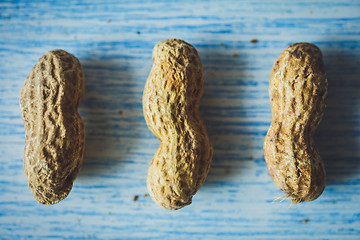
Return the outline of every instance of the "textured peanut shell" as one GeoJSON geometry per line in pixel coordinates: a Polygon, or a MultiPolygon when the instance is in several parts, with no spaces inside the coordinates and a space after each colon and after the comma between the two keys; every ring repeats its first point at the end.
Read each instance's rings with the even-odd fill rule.
{"type": "Polygon", "coordinates": [[[85,134],[83,122],[77,110],[79,104],[84,92],[84,86],[85,82],[82,68],[77,58],[70,54],[62,50],[55,50],[47,53],[40,59],[26,79],[21,91],[20,103],[25,130],[25,147],[23,159],[23,167],[28,184],[36,200],[42,204],[54,204],[65,198],[71,190],[74,181],[81,167],[84,154],[85,134]]]}
{"type": "Polygon", "coordinates": [[[153,66],[145,86],[143,97],[143,109],[145,119],[149,128],[161,143],[151,162],[148,172],[147,185],[150,195],[157,204],[167,209],[174,210],[181,208],[191,203],[193,196],[203,184],[209,171],[212,159],[213,151],[205,126],[198,113],[200,99],[202,95],[204,81],[202,66],[199,55],[194,47],[184,41],[176,39],[170,39],[158,43],[153,50],[153,66]]]}
{"type": "Polygon", "coordinates": [[[265,139],[264,148],[264,154],[269,172],[274,182],[287,196],[291,197],[293,203],[299,203],[305,201],[312,201],[319,197],[325,188],[326,179],[326,175],[323,161],[314,143],[313,135],[322,118],[324,111],[327,98],[327,93],[328,85],[323,63],[321,51],[315,45],[307,43],[296,43],[289,46],[280,56],[274,64],[270,78],[269,91],[272,113],[272,122],[265,139]]]}

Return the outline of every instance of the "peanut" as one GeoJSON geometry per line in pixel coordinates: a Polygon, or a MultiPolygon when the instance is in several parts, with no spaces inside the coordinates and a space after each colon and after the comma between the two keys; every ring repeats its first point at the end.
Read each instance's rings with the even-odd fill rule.
{"type": "Polygon", "coordinates": [[[320,49],[315,45],[308,43],[296,43],[291,45],[282,53],[273,66],[270,78],[269,87],[269,93],[271,102],[272,116],[272,121],[264,142],[264,155],[270,175],[275,183],[287,196],[291,198],[293,203],[299,203],[305,201],[312,201],[319,197],[325,188],[326,178],[324,163],[314,143],[313,135],[322,118],[324,111],[327,98],[327,91],[328,85],[321,53],[320,49]]]}
{"type": "Polygon", "coordinates": [[[203,184],[209,171],[212,159],[213,151],[205,126],[198,113],[200,99],[202,95],[204,81],[201,60],[195,48],[182,40],[170,39],[158,43],[153,49],[153,59],[154,63],[146,83],[143,95],[143,107],[144,117],[149,128],[161,143],[152,160],[148,171],[147,186],[151,197],[157,204],[167,209],[175,210],[190,204],[193,196],[203,184]]]}
{"type": "Polygon", "coordinates": [[[25,147],[23,159],[23,167],[28,184],[36,200],[42,204],[54,204],[67,197],[72,188],[74,179],[75,179],[81,167],[84,154],[85,137],[84,124],[77,110],[79,104],[84,92],[84,75],[80,63],[76,57],[62,50],[55,50],[47,53],[42,57],[34,67],[26,79],[21,91],[20,99],[20,103],[25,130],[25,147]]]}

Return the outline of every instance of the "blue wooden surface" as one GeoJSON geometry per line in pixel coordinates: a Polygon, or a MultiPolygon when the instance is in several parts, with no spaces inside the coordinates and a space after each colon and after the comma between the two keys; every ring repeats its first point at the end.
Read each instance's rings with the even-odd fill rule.
{"type": "Polygon", "coordinates": [[[127,1],[85,1],[1,1],[0,6],[0,201],[0,239],[360,239],[360,1],[270,1],[223,2],[219,1],[127,1]],[[143,118],[141,101],[143,88],[152,64],[152,48],[159,41],[174,37],[186,40],[197,48],[203,62],[205,75],[205,87],[200,109],[214,147],[214,161],[207,181],[194,198],[191,205],[174,212],[161,209],[146,195],[146,176],[148,166],[159,144],[156,138],[147,128],[143,118]],[[21,118],[18,97],[24,80],[38,59],[46,52],[59,47],[76,55],[82,63],[86,77],[86,93],[79,109],[86,126],[86,152],[83,167],[68,198],[53,206],[42,206],[35,201],[27,185],[22,168],[22,157],[24,145],[24,130],[21,118]],[[284,195],[273,183],[267,171],[262,151],[263,141],[271,120],[271,114],[268,96],[268,81],[272,64],[289,43],[305,41],[317,44],[323,52],[329,83],[329,97],[327,110],[316,134],[316,142],[325,161],[327,173],[327,186],[321,197],[315,201],[291,206],[289,200],[273,203],[274,198],[284,195]]]}

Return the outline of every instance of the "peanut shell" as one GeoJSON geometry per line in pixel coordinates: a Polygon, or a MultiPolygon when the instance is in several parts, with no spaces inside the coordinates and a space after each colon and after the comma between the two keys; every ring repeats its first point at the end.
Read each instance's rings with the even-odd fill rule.
{"type": "Polygon", "coordinates": [[[76,57],[62,50],[55,50],[47,53],[42,57],[34,67],[26,79],[21,91],[20,99],[20,103],[25,130],[25,147],[23,159],[23,167],[28,184],[36,200],[42,204],[54,204],[60,201],[66,197],[72,189],[73,183],[81,167],[84,155],[85,139],[85,135],[84,124],[77,110],[81,99],[84,93],[84,87],[85,83],[83,71],[79,61],[76,57]]]}
{"type": "Polygon", "coordinates": [[[147,186],[151,197],[157,204],[167,209],[174,210],[181,208],[191,203],[193,196],[203,184],[209,171],[212,159],[213,151],[205,126],[198,112],[200,99],[202,95],[204,81],[201,60],[195,48],[182,40],[170,39],[158,43],[153,50],[153,66],[145,86],[143,97],[143,109],[146,122],[150,130],[157,136],[161,143],[152,160],[148,171],[147,186]]]}
{"type": "Polygon", "coordinates": [[[272,122],[265,139],[264,148],[264,155],[270,175],[275,183],[285,194],[291,198],[293,203],[297,203],[314,200],[319,197],[325,188],[326,178],[324,163],[314,143],[313,135],[323,116],[327,98],[328,84],[324,68],[321,51],[317,46],[309,43],[296,43],[289,46],[280,56],[275,63],[270,76],[269,91],[272,113],[272,122]]]}

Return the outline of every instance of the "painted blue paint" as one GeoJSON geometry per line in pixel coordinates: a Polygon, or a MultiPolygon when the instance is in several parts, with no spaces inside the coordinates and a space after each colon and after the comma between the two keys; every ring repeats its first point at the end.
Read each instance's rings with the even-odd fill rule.
{"type": "Polygon", "coordinates": [[[0,130],[0,239],[356,239],[360,238],[360,38],[360,2],[355,0],[305,1],[233,1],[225,3],[219,0],[203,1],[91,1],[39,1],[17,0],[0,2],[0,130]],[[200,109],[214,148],[213,164],[206,182],[195,196],[191,205],[174,213],[158,208],[146,194],[146,171],[160,142],[147,128],[142,111],[142,96],[144,84],[152,66],[152,48],[158,41],[174,37],[186,40],[197,48],[204,67],[205,83],[200,109]],[[42,206],[35,201],[27,185],[22,167],[22,156],[24,148],[24,130],[21,118],[18,98],[23,82],[38,59],[47,51],[60,48],[75,54],[82,63],[86,78],[86,92],[79,109],[86,126],[86,152],[83,167],[68,198],[53,206],[42,206]],[[273,63],[287,45],[299,41],[313,42],[322,49],[329,82],[329,99],[325,115],[315,135],[316,144],[325,161],[327,172],[327,186],[322,196],[315,201],[291,206],[289,200],[273,203],[274,199],[283,195],[269,177],[262,153],[263,142],[271,119],[268,89],[268,80],[273,63]]]}

